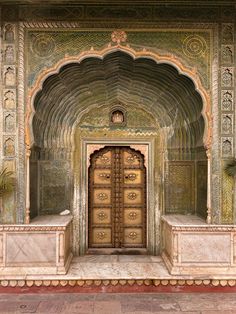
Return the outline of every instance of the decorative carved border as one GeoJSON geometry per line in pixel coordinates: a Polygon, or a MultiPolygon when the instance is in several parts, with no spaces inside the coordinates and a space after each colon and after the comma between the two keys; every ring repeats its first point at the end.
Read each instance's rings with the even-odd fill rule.
{"type": "Polygon", "coordinates": [[[236,279],[171,279],[167,278],[159,279],[129,279],[131,280],[123,279],[108,279],[104,280],[100,279],[92,280],[72,280],[62,279],[58,280],[54,278],[55,279],[39,280],[34,280],[30,279],[24,280],[13,280],[15,279],[7,280],[0,280],[0,287],[6,288],[9,287],[13,288],[48,287],[55,287],[59,288],[66,287],[88,287],[92,288],[101,287],[123,287],[121,286],[131,287],[135,286],[136,292],[138,287],[156,287],[160,286],[167,287],[191,286],[208,287],[236,287],[236,279]]]}
{"type": "Polygon", "coordinates": [[[32,225],[34,226],[26,225],[11,225],[13,226],[5,225],[0,225],[0,232],[13,232],[38,231],[63,231],[67,229],[69,227],[67,226],[38,226],[32,225]]]}
{"type": "Polygon", "coordinates": [[[26,143],[25,138],[25,132],[27,132],[24,122],[25,118],[25,86],[24,82],[25,78],[24,77],[25,73],[24,54],[24,27],[22,23],[19,23],[18,40],[19,45],[18,52],[18,183],[19,181],[17,192],[17,207],[18,219],[17,223],[23,223],[25,218],[26,198],[25,171],[26,173],[25,156],[26,158],[25,143],[26,143]]]}

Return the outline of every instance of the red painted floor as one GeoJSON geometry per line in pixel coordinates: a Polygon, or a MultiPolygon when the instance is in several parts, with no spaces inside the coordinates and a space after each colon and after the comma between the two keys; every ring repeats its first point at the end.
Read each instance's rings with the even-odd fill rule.
{"type": "Polygon", "coordinates": [[[153,313],[166,314],[178,314],[182,313],[189,314],[227,314],[236,313],[236,293],[146,293],[129,293],[124,294],[118,293],[115,294],[111,293],[107,294],[103,293],[89,293],[85,294],[75,293],[64,293],[58,294],[52,293],[44,294],[0,294],[0,314],[11,313],[36,313],[45,314],[49,313],[71,314],[75,313],[80,314],[131,314],[135,313],[142,314],[149,314],[153,313]]]}

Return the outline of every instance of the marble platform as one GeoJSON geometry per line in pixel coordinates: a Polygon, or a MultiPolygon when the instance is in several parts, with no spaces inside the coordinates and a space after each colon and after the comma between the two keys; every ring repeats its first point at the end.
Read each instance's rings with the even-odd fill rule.
{"type": "Polygon", "coordinates": [[[37,274],[41,275],[46,274],[65,274],[68,270],[72,257],[71,246],[72,216],[60,216],[40,216],[32,220],[31,224],[19,225],[0,225],[0,275],[18,275],[37,274]]]}
{"type": "Polygon", "coordinates": [[[187,275],[208,277],[221,276],[236,276],[236,226],[230,225],[214,225],[206,224],[204,220],[195,216],[171,215],[162,217],[163,245],[162,257],[169,271],[173,275],[187,275]]]}
{"type": "Polygon", "coordinates": [[[162,228],[163,244],[161,256],[139,255],[89,255],[72,258],[71,248],[72,216],[51,216],[39,217],[27,225],[0,225],[0,286],[9,285],[53,285],[78,285],[102,283],[106,283],[143,282],[156,284],[160,283],[173,285],[185,282],[189,285],[195,283],[213,284],[212,282],[232,285],[236,285],[236,226],[228,225],[208,225],[201,218],[194,216],[171,215],[162,217],[162,228]]]}
{"type": "Polygon", "coordinates": [[[193,274],[184,275],[180,274],[176,275],[171,275],[168,270],[161,256],[113,255],[92,256],[74,257],[73,258],[68,271],[66,274],[46,274],[42,275],[29,273],[24,275],[20,274],[16,275],[4,274],[0,274],[0,286],[18,282],[22,285],[26,285],[31,286],[35,284],[37,286],[47,286],[51,285],[56,286],[73,285],[93,285],[105,283],[123,283],[134,282],[150,284],[151,283],[167,285],[167,284],[176,285],[186,285],[202,284],[206,285],[212,283],[230,283],[236,286],[236,276],[221,274],[220,273],[212,275],[212,274],[199,275],[193,274]]]}

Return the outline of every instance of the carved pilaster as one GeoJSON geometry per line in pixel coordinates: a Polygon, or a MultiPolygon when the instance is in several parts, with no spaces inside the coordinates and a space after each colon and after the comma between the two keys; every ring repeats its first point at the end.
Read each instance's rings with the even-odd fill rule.
{"type": "Polygon", "coordinates": [[[212,208],[211,201],[212,197],[211,192],[211,152],[209,148],[208,148],[206,152],[207,156],[207,218],[206,220],[207,224],[211,224],[212,220],[212,208]]]}
{"type": "Polygon", "coordinates": [[[26,204],[25,219],[25,223],[28,224],[30,223],[30,159],[31,151],[29,147],[27,145],[26,150],[26,194],[25,192],[26,198],[26,204]]]}
{"type": "MultiPolygon", "coordinates": [[[[1,74],[0,77],[0,116],[1,122],[2,122],[3,112],[3,98],[2,100],[3,94],[2,76],[1,74]]],[[[0,28],[1,35],[3,32],[2,21],[1,6],[0,8],[0,28]]],[[[2,167],[2,149],[0,149],[0,167],[2,167]]],[[[1,123],[0,124],[0,134],[2,134],[3,130],[3,123],[1,123]]],[[[0,147],[3,147],[2,136],[0,136],[0,147]]],[[[2,69],[2,55],[0,58],[0,69],[2,69]]],[[[2,47],[2,36],[0,36],[0,47],[2,47]]]]}
{"type": "Polygon", "coordinates": [[[221,114],[219,122],[221,126],[220,130],[221,144],[221,149],[220,151],[222,160],[221,167],[221,223],[233,223],[233,199],[232,194],[234,187],[234,180],[225,174],[224,169],[225,162],[224,161],[235,156],[235,152],[234,119],[235,112],[234,107],[234,84],[235,80],[234,65],[234,23],[221,23],[221,34],[220,38],[221,42],[220,70],[221,102],[221,114]]]}
{"type": "Polygon", "coordinates": [[[221,215],[220,206],[220,168],[219,151],[220,149],[219,138],[219,80],[218,74],[219,70],[219,44],[218,40],[219,34],[219,30],[218,26],[214,29],[213,36],[213,40],[212,63],[212,87],[211,85],[212,93],[212,134],[211,157],[211,215],[212,223],[220,223],[220,213],[221,215]]]}
{"type": "Polygon", "coordinates": [[[18,45],[18,109],[17,113],[18,119],[18,179],[21,183],[18,188],[17,211],[18,212],[17,219],[18,223],[23,223],[24,219],[25,197],[25,193],[26,189],[25,184],[25,125],[24,116],[25,112],[24,107],[25,107],[24,94],[24,39],[24,26],[19,22],[19,27],[18,38],[19,36],[18,45]]]}
{"type": "MultiPolygon", "coordinates": [[[[1,158],[3,166],[14,172],[14,176],[17,177],[17,169],[16,162],[18,151],[16,137],[16,101],[17,97],[16,93],[17,77],[17,61],[16,63],[17,55],[16,49],[17,39],[17,24],[5,21],[2,21],[2,35],[1,44],[2,50],[1,67],[2,71],[1,80],[1,84],[2,88],[0,97],[1,107],[1,126],[0,133],[2,134],[1,141],[1,158]]],[[[15,193],[11,193],[3,203],[3,208],[8,207],[8,213],[5,218],[5,214],[3,210],[2,222],[15,223],[14,217],[17,215],[17,211],[15,215],[16,204],[15,193]]]]}

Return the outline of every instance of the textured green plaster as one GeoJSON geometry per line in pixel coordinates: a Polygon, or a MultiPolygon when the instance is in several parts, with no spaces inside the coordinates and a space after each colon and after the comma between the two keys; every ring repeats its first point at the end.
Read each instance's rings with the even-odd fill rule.
{"type": "MultiPolygon", "coordinates": [[[[81,30],[67,31],[63,30],[53,31],[29,31],[28,34],[27,44],[28,56],[28,84],[32,85],[41,71],[54,66],[57,62],[61,60],[66,56],[75,56],[80,54],[81,52],[90,50],[92,46],[94,50],[100,50],[106,47],[111,41],[112,30],[106,31],[87,31],[81,30]],[[42,48],[43,42],[42,38],[49,35],[52,39],[54,49],[44,56],[40,56],[37,52],[38,47],[42,48]],[[37,45],[35,43],[40,36],[42,36],[37,45]]],[[[140,51],[145,48],[146,50],[159,53],[161,55],[172,54],[179,58],[185,66],[196,67],[203,84],[207,88],[209,87],[210,73],[210,34],[209,30],[200,31],[198,30],[190,30],[180,29],[182,30],[172,30],[138,31],[127,31],[127,41],[124,45],[129,44],[131,48],[140,51]],[[183,44],[185,39],[189,36],[195,36],[197,35],[204,39],[205,47],[204,53],[191,57],[185,54],[183,50],[183,44]]]]}

